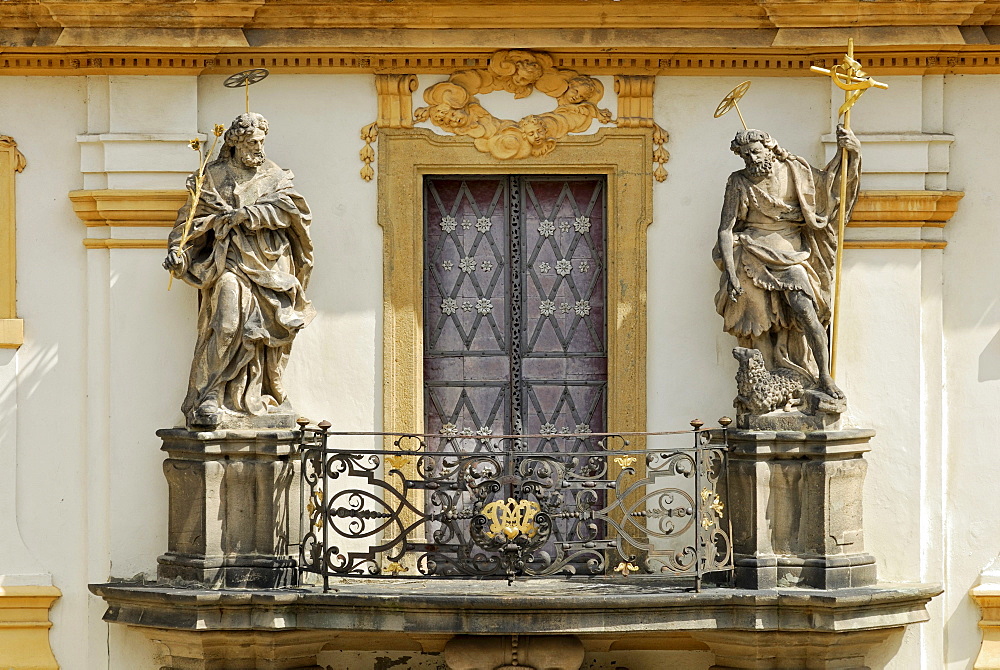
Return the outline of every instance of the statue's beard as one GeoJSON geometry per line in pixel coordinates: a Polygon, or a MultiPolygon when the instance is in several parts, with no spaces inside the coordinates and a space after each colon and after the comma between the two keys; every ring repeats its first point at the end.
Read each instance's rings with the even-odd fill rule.
{"type": "Polygon", "coordinates": [[[746,169],[748,174],[753,177],[762,177],[768,175],[771,171],[774,159],[771,157],[761,159],[759,162],[747,162],[746,169]]]}
{"type": "Polygon", "coordinates": [[[265,155],[261,150],[256,152],[241,152],[239,157],[243,165],[249,168],[261,166],[265,160],[265,155]]]}

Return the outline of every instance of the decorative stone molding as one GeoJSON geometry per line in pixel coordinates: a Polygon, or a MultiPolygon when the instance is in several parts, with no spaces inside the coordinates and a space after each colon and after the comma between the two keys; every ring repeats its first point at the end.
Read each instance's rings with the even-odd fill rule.
{"type": "Polygon", "coordinates": [[[0,134],[0,348],[18,348],[23,342],[23,321],[17,318],[16,299],[16,217],[15,194],[15,174],[23,171],[26,166],[26,159],[18,149],[14,138],[0,134]]]}
{"type": "Polygon", "coordinates": [[[174,225],[178,210],[184,205],[188,196],[186,190],[147,190],[100,189],[70,191],[69,196],[75,212],[84,224],[89,227],[141,227],[152,226],[169,228],[174,225]]]}
{"type": "Polygon", "coordinates": [[[805,589],[750,591],[738,589],[706,589],[699,593],[681,591],[656,579],[639,586],[617,577],[558,581],[528,579],[512,589],[502,580],[407,579],[385,580],[343,579],[330,594],[306,587],[289,590],[214,590],[128,584],[92,584],[89,589],[109,603],[104,621],[139,628],[150,639],[170,642],[176,658],[202,658],[210,652],[217,664],[165,663],[169,667],[227,667],[292,668],[308,665],[311,641],[321,641],[340,650],[373,649],[439,651],[452,635],[511,636],[530,630],[533,634],[576,636],[587,651],[716,648],[729,667],[774,669],[811,667],[848,669],[860,666],[833,661],[856,658],[873,644],[908,625],[929,620],[925,605],[942,590],[934,585],[885,586],[822,592],[805,589]],[[226,639],[242,643],[229,647],[234,655],[227,666],[213,644],[224,645],[226,639]],[[768,663],[767,652],[786,646],[787,664],[768,663]],[[290,660],[280,666],[275,654],[283,643],[290,660]],[[732,662],[740,656],[757,665],[732,662]],[[295,635],[303,646],[296,654],[295,635]]]}
{"type": "Polygon", "coordinates": [[[88,249],[167,249],[167,243],[166,239],[161,240],[155,239],[137,239],[115,238],[84,238],[83,244],[88,249]]]}
{"type": "Polygon", "coordinates": [[[418,89],[418,80],[415,74],[375,74],[375,83],[378,99],[378,127],[385,128],[413,128],[412,93],[418,89]]]}
{"type": "Polygon", "coordinates": [[[114,29],[141,28],[174,31],[197,29],[248,30],[378,28],[454,29],[472,25],[493,29],[533,27],[567,29],[604,25],[617,29],[643,29],[653,25],[683,28],[853,27],[857,25],[928,26],[980,25],[995,22],[996,8],[993,2],[942,0],[896,0],[867,4],[852,0],[716,0],[710,3],[695,3],[688,0],[648,0],[642,3],[627,3],[610,11],[604,3],[568,3],[555,0],[539,0],[529,3],[512,3],[499,12],[494,6],[469,0],[438,0],[434,3],[398,0],[389,12],[379,0],[354,0],[348,3],[336,0],[219,0],[209,3],[194,3],[179,13],[173,0],[145,0],[141,10],[126,0],[37,0],[14,3],[0,11],[0,25],[23,28],[65,28],[79,39],[108,40],[108,35],[91,35],[84,30],[89,28],[114,29]]]}
{"type": "Polygon", "coordinates": [[[979,624],[982,634],[982,645],[974,665],[974,670],[1000,670],[1000,584],[980,584],[970,591],[970,596],[982,612],[982,619],[979,624]]]}
{"type": "Polygon", "coordinates": [[[943,228],[957,210],[959,202],[964,196],[963,191],[917,191],[895,190],[867,190],[861,192],[858,202],[853,211],[848,227],[930,227],[943,228]]]}
{"type": "Polygon", "coordinates": [[[653,175],[656,180],[662,182],[668,177],[664,165],[669,159],[669,153],[662,147],[669,139],[668,133],[655,123],[653,116],[653,97],[655,86],[655,77],[647,75],[616,75],[614,82],[615,91],[618,96],[618,113],[615,124],[619,127],[654,127],[654,151],[653,156],[654,168],[653,175]]]}
{"type": "Polygon", "coordinates": [[[379,128],[413,128],[412,93],[418,88],[418,78],[411,74],[375,74],[375,82],[378,104],[378,120],[361,128],[361,138],[366,144],[359,153],[363,165],[360,175],[366,181],[371,181],[374,176],[374,171],[371,164],[376,160],[373,145],[377,139],[379,128]]]}
{"type": "Polygon", "coordinates": [[[646,128],[601,128],[596,134],[565,137],[559,151],[543,156],[513,159],[500,163],[491,156],[475,150],[468,138],[439,135],[427,129],[386,129],[379,138],[378,220],[384,231],[383,257],[384,279],[383,346],[383,424],[385,431],[424,432],[423,368],[423,174],[586,174],[607,175],[607,220],[615,223],[607,228],[607,285],[619,288],[608,293],[608,336],[608,425],[622,431],[645,430],[646,415],[646,230],[652,218],[652,183],[649,160],[653,150],[652,132],[646,128]]]}
{"type": "Polygon", "coordinates": [[[970,596],[981,610],[981,620],[979,624],[982,634],[982,644],[974,665],[974,670],[1000,670],[1000,556],[996,556],[980,574],[979,583],[970,592],[970,596]]]}
{"type": "Polygon", "coordinates": [[[865,657],[868,652],[894,634],[903,632],[901,626],[872,629],[836,632],[792,631],[716,631],[698,634],[696,638],[708,645],[715,654],[715,663],[710,670],[768,670],[802,668],[840,670],[866,670],[865,657]]]}
{"type": "MultiPolygon", "coordinates": [[[[893,133],[860,133],[856,135],[861,142],[865,153],[864,173],[862,186],[866,189],[901,190],[945,189],[950,166],[949,151],[955,136],[943,133],[905,132],[893,133]]],[[[822,137],[827,159],[833,158],[837,150],[835,134],[828,134],[822,137]]]]}
{"type": "Polygon", "coordinates": [[[554,150],[558,141],[570,133],[586,132],[594,122],[609,123],[612,118],[610,111],[597,106],[604,94],[604,88],[600,81],[571,69],[557,68],[552,55],[524,50],[501,50],[493,54],[486,68],[461,70],[452,73],[448,81],[438,83],[426,88],[423,97],[428,106],[415,110],[416,121],[427,121],[447,132],[473,138],[475,148],[500,160],[506,160],[545,156],[554,150]],[[536,90],[553,98],[558,103],[552,111],[528,115],[517,121],[496,118],[482,106],[475,96],[500,90],[511,92],[516,99],[526,97],[536,90]]]}
{"type": "MultiPolygon", "coordinates": [[[[156,647],[158,667],[173,668],[198,668],[211,669],[237,667],[273,670],[303,670],[307,668],[319,668],[315,661],[322,647],[332,642],[329,633],[322,631],[285,631],[227,630],[205,631],[141,627],[140,629],[156,647]]],[[[184,612],[173,612],[174,620],[183,619],[184,612]]]]}
{"type": "MultiPolygon", "coordinates": [[[[448,74],[458,68],[486,67],[493,49],[483,46],[497,41],[496,35],[480,29],[456,30],[447,48],[442,48],[438,31],[409,31],[399,37],[404,44],[388,49],[375,30],[359,30],[354,38],[337,33],[337,39],[348,41],[343,48],[332,53],[319,38],[312,47],[304,44],[263,44],[250,48],[228,48],[188,42],[188,46],[136,46],[127,54],[105,47],[5,47],[0,60],[0,76],[185,75],[227,74],[249,67],[265,67],[275,74],[353,74],[403,70],[417,74],[448,74]]],[[[581,45],[573,31],[555,29],[534,33],[534,42],[554,45],[560,53],[554,56],[556,67],[585,67],[591,75],[647,75],[754,76],[765,70],[768,77],[810,77],[810,66],[832,67],[842,60],[842,40],[833,39],[837,46],[827,46],[815,40],[791,40],[786,44],[773,44],[770,38],[733,42],[731,35],[715,34],[702,45],[681,44],[650,47],[648,32],[627,40],[616,34],[581,45]],[[627,55],[608,54],[609,44],[628,51],[627,55]],[[726,47],[715,46],[720,41],[730,42],[726,47]]],[[[896,44],[867,46],[856,53],[865,66],[883,76],[966,74],[1000,74],[1000,50],[994,45],[940,43],[899,40],[896,44]]],[[[599,35],[602,29],[591,29],[588,35],[599,35]]]]}
{"type": "Polygon", "coordinates": [[[109,228],[105,237],[84,237],[83,244],[88,249],[166,249],[166,235],[159,239],[137,239],[113,237],[115,228],[132,227],[145,228],[154,227],[171,228],[176,220],[177,212],[187,199],[187,191],[181,190],[96,189],[71,191],[69,197],[76,214],[88,228],[109,228]]]}
{"type": "Polygon", "coordinates": [[[49,630],[52,626],[49,617],[49,611],[54,601],[61,596],[60,590],[52,586],[0,586],[0,668],[30,668],[34,670],[58,670],[59,666],[51,650],[49,642],[49,630]]]}
{"type": "Polygon", "coordinates": [[[444,658],[449,670],[504,670],[508,669],[539,670],[579,670],[583,664],[585,653],[584,645],[577,636],[566,635],[532,636],[515,634],[507,636],[485,636],[457,635],[448,642],[444,650],[444,658]]]}
{"type": "Polygon", "coordinates": [[[959,202],[965,195],[960,191],[900,190],[862,190],[848,227],[853,237],[845,240],[845,248],[868,249],[944,249],[947,243],[940,237],[941,231],[957,210],[959,202]],[[869,231],[881,238],[858,239],[857,234],[869,231]]]}

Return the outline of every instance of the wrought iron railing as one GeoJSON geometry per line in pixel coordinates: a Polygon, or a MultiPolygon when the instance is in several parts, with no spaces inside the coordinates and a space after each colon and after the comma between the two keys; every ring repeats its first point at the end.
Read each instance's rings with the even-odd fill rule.
{"type": "Polygon", "coordinates": [[[425,577],[508,578],[556,575],[653,575],[691,578],[699,591],[706,573],[732,573],[733,559],[725,487],[727,418],[715,441],[697,420],[693,431],[593,434],[499,435],[463,434],[433,435],[331,431],[327,421],[314,427],[301,420],[302,526],[298,569],[321,576],[326,591],[331,577],[404,578],[425,577]]]}

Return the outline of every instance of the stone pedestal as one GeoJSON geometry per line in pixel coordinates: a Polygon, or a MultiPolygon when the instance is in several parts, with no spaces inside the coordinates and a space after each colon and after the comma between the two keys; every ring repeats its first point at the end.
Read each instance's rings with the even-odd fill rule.
{"type": "Polygon", "coordinates": [[[168,550],[158,561],[158,581],[165,583],[194,583],[211,588],[246,588],[265,589],[296,584],[295,560],[289,555],[289,538],[298,536],[298,491],[297,432],[290,430],[264,431],[229,430],[208,432],[194,432],[182,429],[165,429],[157,432],[168,455],[163,465],[169,488],[168,550]]]}
{"type": "Polygon", "coordinates": [[[863,551],[863,487],[867,464],[863,458],[874,430],[854,430],[803,432],[789,431],[729,431],[729,503],[726,508],[731,512],[737,587],[763,589],[792,586],[832,589],[873,585],[876,581],[875,558],[863,551]]]}

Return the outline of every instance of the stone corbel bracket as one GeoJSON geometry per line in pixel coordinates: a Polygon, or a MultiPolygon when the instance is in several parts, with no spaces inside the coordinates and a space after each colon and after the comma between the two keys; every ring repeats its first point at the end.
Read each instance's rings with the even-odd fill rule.
{"type": "Polygon", "coordinates": [[[0,134],[0,348],[18,348],[23,342],[23,321],[17,318],[16,303],[16,221],[15,196],[15,174],[23,171],[26,166],[26,159],[18,149],[14,138],[0,134]]]}
{"type": "Polygon", "coordinates": [[[655,88],[655,77],[644,75],[616,75],[614,81],[615,92],[618,96],[618,115],[616,121],[617,127],[645,127],[654,129],[653,175],[657,182],[664,182],[668,174],[664,167],[669,158],[669,153],[663,146],[669,139],[669,134],[653,120],[653,96],[655,88]]]}
{"type": "Polygon", "coordinates": [[[418,87],[418,76],[411,74],[375,74],[375,81],[378,103],[378,119],[361,129],[361,139],[366,143],[359,153],[363,166],[359,175],[366,181],[371,181],[374,177],[373,163],[375,159],[373,144],[377,140],[379,128],[413,128],[412,94],[418,87]]]}

